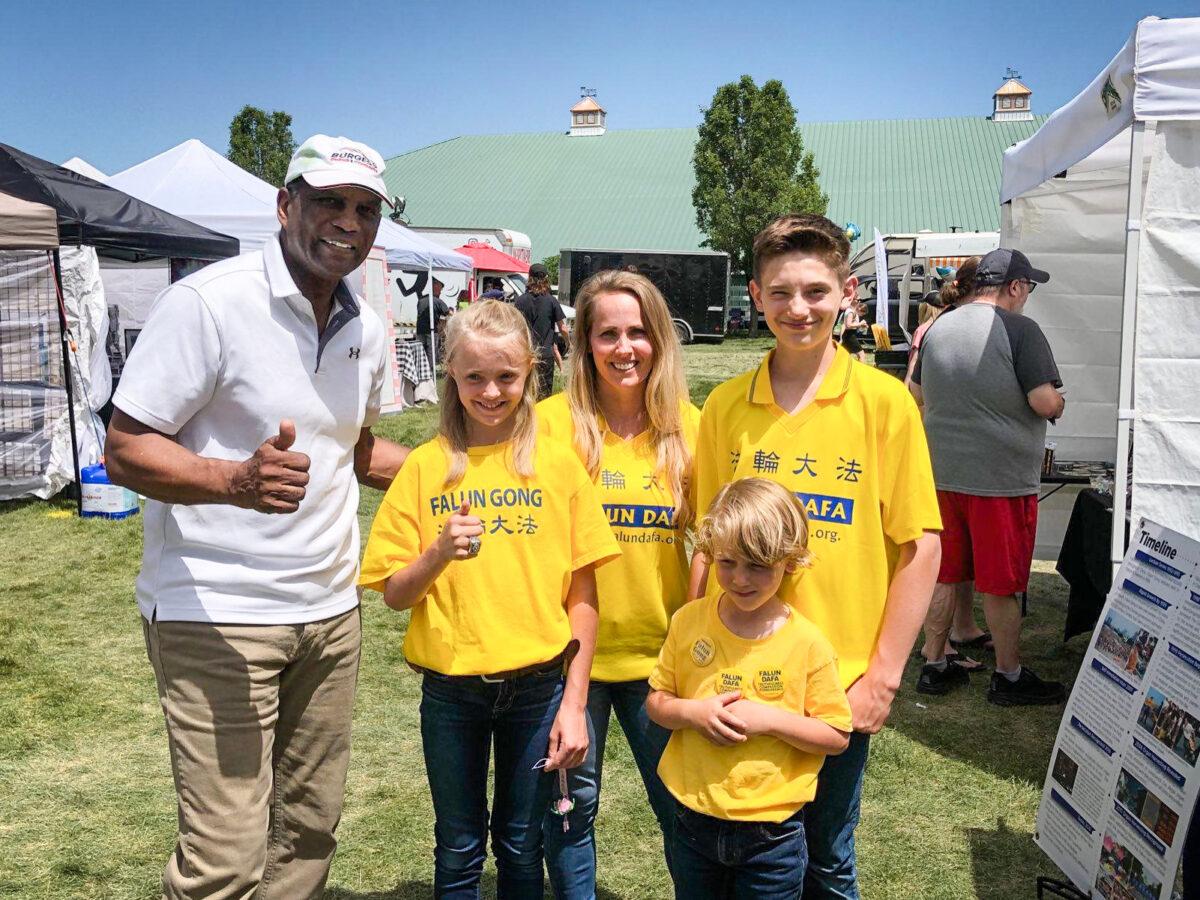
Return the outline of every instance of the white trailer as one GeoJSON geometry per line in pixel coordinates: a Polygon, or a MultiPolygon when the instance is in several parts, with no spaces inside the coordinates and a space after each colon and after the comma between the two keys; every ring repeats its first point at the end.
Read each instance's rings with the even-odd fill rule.
{"type": "MultiPolygon", "coordinates": [[[[898,282],[889,293],[892,328],[909,340],[915,325],[915,304],[910,304],[911,299],[917,301],[937,285],[937,267],[955,268],[970,256],[981,256],[999,247],[1000,236],[998,231],[976,232],[942,232],[923,231],[915,233],[884,235],[889,279],[898,282]]],[[[875,242],[871,241],[856,253],[850,261],[851,273],[860,280],[859,298],[868,306],[868,321],[874,321],[875,242]]]]}
{"type": "Polygon", "coordinates": [[[527,264],[533,262],[530,238],[524,233],[510,229],[478,227],[445,227],[410,225],[410,229],[421,234],[438,245],[452,250],[472,242],[486,244],[527,264]]]}

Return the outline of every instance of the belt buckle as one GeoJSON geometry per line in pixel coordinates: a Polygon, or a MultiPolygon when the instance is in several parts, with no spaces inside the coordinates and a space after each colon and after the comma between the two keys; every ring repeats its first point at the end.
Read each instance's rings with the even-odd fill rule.
{"type": "Polygon", "coordinates": [[[480,680],[487,684],[501,684],[508,680],[506,677],[493,677],[486,675],[479,675],[480,680]]]}

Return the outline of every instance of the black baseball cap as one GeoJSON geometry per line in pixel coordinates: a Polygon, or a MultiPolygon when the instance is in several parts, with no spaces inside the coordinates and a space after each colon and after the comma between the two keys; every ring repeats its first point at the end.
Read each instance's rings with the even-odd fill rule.
{"type": "Polygon", "coordinates": [[[975,285],[986,286],[1000,285],[1019,280],[1027,280],[1040,284],[1048,283],[1050,276],[1046,271],[1034,268],[1027,257],[1021,251],[1009,249],[997,249],[986,254],[979,263],[974,281],[975,285]]]}
{"type": "Polygon", "coordinates": [[[543,278],[548,278],[549,274],[546,266],[540,263],[535,263],[529,267],[529,277],[534,278],[540,277],[543,278]]]}

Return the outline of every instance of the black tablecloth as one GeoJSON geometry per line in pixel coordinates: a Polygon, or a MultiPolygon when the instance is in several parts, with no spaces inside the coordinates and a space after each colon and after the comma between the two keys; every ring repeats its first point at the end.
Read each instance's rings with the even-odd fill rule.
{"type": "MultiPolygon", "coordinates": [[[[1056,568],[1071,586],[1064,630],[1064,639],[1093,630],[1112,584],[1111,544],[1112,532],[1112,501],[1110,496],[1091,489],[1083,489],[1077,497],[1063,541],[1056,568]]],[[[1126,522],[1124,539],[1128,542],[1129,527],[1126,522]]]]}

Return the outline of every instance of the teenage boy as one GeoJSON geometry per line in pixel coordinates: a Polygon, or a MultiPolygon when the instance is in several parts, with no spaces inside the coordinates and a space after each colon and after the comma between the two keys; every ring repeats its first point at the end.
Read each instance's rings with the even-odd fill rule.
{"type": "MultiPolygon", "coordinates": [[[[854,732],[846,753],[825,760],[815,798],[804,811],[810,857],[804,898],[858,898],[854,836],[870,735],[882,729],[926,611],[938,571],[940,518],[924,431],[916,405],[900,380],[854,361],[831,338],[836,319],[853,301],[858,281],[849,275],[849,243],[842,230],[824,216],[786,215],[770,223],[755,239],[751,296],[777,342],[760,366],[715,388],[702,411],[696,455],[697,509],[706,509],[721,486],[737,478],[757,475],[778,481],[803,500],[810,523],[814,569],[788,589],[785,597],[830,640],[839,658],[840,672],[852,711],[854,732]]],[[[709,576],[702,556],[693,560],[692,595],[702,596],[709,576]]]]}

